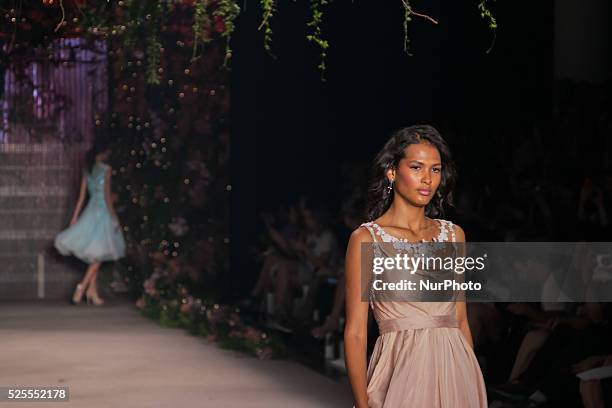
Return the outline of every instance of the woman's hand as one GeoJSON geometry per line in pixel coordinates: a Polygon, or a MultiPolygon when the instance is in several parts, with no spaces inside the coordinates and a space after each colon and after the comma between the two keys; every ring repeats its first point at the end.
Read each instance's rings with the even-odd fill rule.
{"type": "Polygon", "coordinates": [[[605,356],[591,356],[577,363],[572,365],[571,368],[573,373],[578,373],[594,368],[598,367],[602,365],[606,359],[605,356]]]}
{"type": "Polygon", "coordinates": [[[78,220],[78,218],[77,217],[73,217],[70,222],[70,226],[74,225],[78,220]]]}

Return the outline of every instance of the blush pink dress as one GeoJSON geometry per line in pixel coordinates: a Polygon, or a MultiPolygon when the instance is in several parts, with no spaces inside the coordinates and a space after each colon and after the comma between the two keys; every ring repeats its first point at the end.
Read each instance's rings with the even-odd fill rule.
{"type": "MultiPolygon", "coordinates": [[[[458,327],[455,311],[455,302],[394,302],[370,301],[374,316],[378,324],[380,335],[377,339],[367,369],[368,408],[487,408],[487,398],[485,385],[479,364],[472,349],[458,327]]],[[[368,230],[376,242],[396,242],[401,240],[390,235],[374,222],[361,225],[368,230]]],[[[444,220],[437,220],[440,224],[440,232],[433,241],[439,242],[456,241],[452,222],[444,220]]]]}

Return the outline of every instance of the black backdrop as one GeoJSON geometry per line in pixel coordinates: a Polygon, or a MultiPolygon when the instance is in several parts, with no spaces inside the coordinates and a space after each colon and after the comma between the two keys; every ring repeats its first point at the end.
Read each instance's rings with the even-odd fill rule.
{"type": "MultiPolygon", "coordinates": [[[[255,1],[246,1],[246,12],[240,17],[233,42],[232,79],[232,277],[227,280],[239,285],[236,290],[245,290],[255,277],[253,258],[246,254],[260,230],[259,210],[294,200],[302,191],[310,191],[324,198],[332,209],[337,209],[342,198],[340,167],[344,161],[370,161],[392,130],[409,124],[430,123],[439,128],[450,143],[457,161],[475,171],[501,171],[487,152],[506,143],[490,130],[499,124],[525,129],[535,121],[549,121],[552,110],[553,69],[553,4],[551,0],[532,2],[526,0],[492,2],[499,26],[493,50],[486,54],[493,36],[478,12],[475,2],[444,1],[412,2],[416,11],[430,15],[438,20],[438,26],[414,16],[409,33],[412,57],[403,52],[402,1],[361,0],[332,2],[326,9],[324,33],[331,45],[327,62],[326,82],[321,82],[317,68],[318,50],[306,41],[307,3],[299,1],[281,1],[277,16],[272,19],[274,60],[264,52],[261,34],[256,29],[262,16],[255,1]]],[[[510,135],[513,138],[529,137],[529,132],[510,135]]]]}

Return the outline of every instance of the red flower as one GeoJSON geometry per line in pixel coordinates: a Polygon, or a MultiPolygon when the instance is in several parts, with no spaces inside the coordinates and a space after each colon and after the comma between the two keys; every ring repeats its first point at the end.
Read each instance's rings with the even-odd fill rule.
{"type": "Polygon", "coordinates": [[[215,16],[214,19],[214,27],[215,31],[219,33],[223,33],[225,30],[225,23],[223,20],[220,16],[215,16]]]}

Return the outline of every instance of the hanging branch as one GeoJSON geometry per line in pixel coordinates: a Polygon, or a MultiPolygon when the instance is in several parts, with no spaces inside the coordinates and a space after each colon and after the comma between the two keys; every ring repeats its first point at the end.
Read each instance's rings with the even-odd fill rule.
{"type": "Polygon", "coordinates": [[[224,61],[224,67],[227,67],[228,63],[232,56],[231,41],[231,37],[235,29],[235,20],[240,12],[241,11],[240,7],[235,0],[219,0],[217,8],[213,13],[213,18],[215,25],[219,25],[220,35],[226,38],[226,53],[224,61]]]}
{"type": "Polygon", "coordinates": [[[150,84],[160,84],[160,77],[159,68],[161,57],[161,49],[162,47],[159,27],[163,25],[162,21],[165,9],[163,0],[158,0],[152,11],[155,13],[147,14],[146,20],[149,20],[150,30],[148,36],[146,39],[146,70],[147,82],[150,84]]]}
{"type": "Polygon", "coordinates": [[[210,25],[210,21],[208,15],[206,11],[208,0],[196,0],[195,4],[194,21],[193,28],[194,36],[194,40],[192,56],[192,60],[197,58],[198,44],[207,42],[207,38],[204,36],[203,31],[205,26],[210,25]]]}
{"type": "Polygon", "coordinates": [[[402,0],[403,5],[404,9],[404,20],[403,24],[404,36],[404,50],[408,55],[413,56],[409,51],[408,24],[412,21],[411,15],[416,15],[414,16],[420,17],[432,23],[437,25],[438,21],[429,16],[425,14],[419,13],[414,11],[408,0],[402,0]]]}
{"type": "Polygon", "coordinates": [[[60,0],[59,2],[62,14],[62,16],[61,20],[57,25],[54,31],[57,32],[65,22],[65,10],[63,2],[63,0],[60,0]]]}
{"type": "Polygon", "coordinates": [[[404,0],[404,18],[403,22],[404,42],[404,51],[407,55],[412,56],[412,53],[410,53],[409,48],[408,25],[412,20],[411,17],[412,12],[410,6],[404,0]]]}
{"type": "Polygon", "coordinates": [[[487,22],[488,22],[488,26],[491,30],[493,35],[491,43],[489,47],[486,52],[488,54],[492,49],[495,43],[496,39],[496,35],[497,23],[490,9],[488,8],[487,3],[488,0],[481,0],[478,5],[478,9],[482,18],[487,22]]]}
{"type": "Polygon", "coordinates": [[[275,58],[271,51],[272,37],[273,32],[271,28],[269,20],[273,15],[276,10],[275,4],[275,0],[260,0],[262,9],[264,13],[263,19],[258,28],[258,32],[264,29],[263,36],[264,34],[264,48],[268,53],[270,55],[275,58]]]}
{"type": "Polygon", "coordinates": [[[323,14],[322,7],[328,4],[329,0],[310,0],[312,16],[311,20],[306,25],[312,29],[312,34],[307,35],[307,40],[316,44],[321,50],[320,56],[321,58],[320,62],[317,67],[321,72],[321,81],[326,81],[324,75],[326,68],[326,63],[325,63],[327,55],[326,51],[329,47],[329,42],[323,39],[321,26],[323,14]]]}

